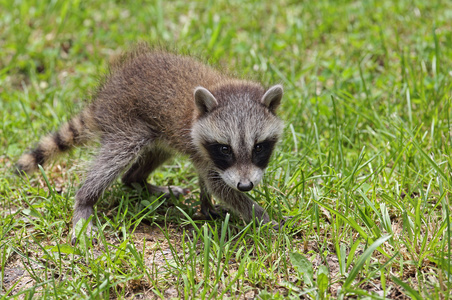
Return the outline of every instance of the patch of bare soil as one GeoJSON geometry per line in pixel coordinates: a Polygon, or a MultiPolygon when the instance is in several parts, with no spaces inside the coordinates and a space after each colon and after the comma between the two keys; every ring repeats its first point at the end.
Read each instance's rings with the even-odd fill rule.
{"type": "MultiPolygon", "coordinates": [[[[145,249],[145,264],[149,273],[158,281],[159,285],[167,287],[163,291],[163,296],[167,299],[184,297],[180,293],[179,278],[169,275],[168,269],[171,261],[181,255],[182,251],[180,247],[183,230],[179,227],[168,225],[168,229],[171,239],[169,243],[162,231],[156,226],[139,225],[133,236],[136,249],[145,249]]],[[[31,260],[26,260],[15,253],[7,263],[4,271],[5,275],[3,285],[7,291],[14,286],[10,295],[16,294],[37,284],[36,278],[48,278],[53,275],[43,266],[47,263],[43,258],[43,253],[38,247],[29,250],[27,254],[31,260]],[[32,259],[38,263],[30,262],[32,259]]],[[[140,279],[132,280],[120,285],[116,288],[122,289],[127,299],[155,299],[160,298],[152,290],[152,284],[145,276],[140,279]]],[[[330,286],[329,291],[333,296],[337,296],[337,292],[341,285],[341,278],[338,258],[334,255],[328,255],[323,260],[317,254],[313,262],[314,269],[323,264],[327,264],[332,282],[336,282],[330,286]]],[[[370,280],[359,287],[362,289],[373,292],[379,296],[383,296],[382,284],[377,280],[370,280]]],[[[390,286],[389,293],[386,297],[392,299],[409,299],[400,288],[388,282],[386,286],[390,286]]],[[[255,299],[260,292],[250,285],[249,291],[242,295],[242,299],[255,299]]],[[[108,242],[112,250],[121,243],[118,239],[109,238],[108,242]]],[[[308,250],[320,251],[318,245],[311,241],[307,244],[308,250]]],[[[94,257],[102,254],[100,246],[94,246],[91,250],[94,257]]],[[[275,286],[279,286],[278,290],[281,295],[287,294],[288,290],[275,282],[275,286]]],[[[67,279],[71,276],[69,272],[57,280],[67,279]]],[[[296,274],[292,267],[288,274],[296,274]]],[[[41,288],[37,287],[36,291],[38,296],[41,288]]],[[[83,264],[83,259],[76,262],[83,264]]],[[[202,278],[201,272],[197,278],[202,278]]],[[[292,276],[293,282],[298,282],[292,276]]],[[[243,284],[247,284],[244,280],[243,284]]]]}
{"type": "MultiPolygon", "coordinates": [[[[182,227],[171,224],[167,224],[164,230],[169,232],[170,242],[165,236],[164,232],[157,226],[149,226],[145,224],[140,224],[133,234],[133,242],[137,250],[144,249],[144,262],[147,271],[150,275],[151,280],[146,276],[120,284],[116,288],[122,290],[127,299],[156,299],[160,297],[152,291],[154,283],[159,285],[165,299],[178,298],[183,298],[181,280],[175,276],[171,269],[175,265],[173,261],[179,259],[184,260],[181,240],[184,232],[182,227]]],[[[71,278],[70,268],[66,269],[67,273],[58,275],[54,272],[48,271],[56,267],[48,264],[40,247],[31,244],[28,249],[17,249],[18,253],[12,254],[5,267],[3,287],[5,292],[11,289],[10,296],[37,285],[36,295],[39,295],[40,288],[36,282],[49,280],[53,276],[55,280],[66,280],[71,278]]],[[[315,274],[320,265],[327,265],[330,275],[330,283],[329,292],[334,298],[341,287],[345,277],[340,274],[340,265],[333,246],[327,251],[329,254],[322,258],[319,254],[322,250],[319,242],[311,240],[303,243],[302,235],[293,240],[293,244],[298,246],[305,253],[314,253],[312,259],[315,274]]],[[[383,291],[379,276],[366,281],[358,287],[383,297],[383,291]]],[[[401,288],[391,282],[387,275],[387,292],[386,297],[390,299],[409,299],[401,288]]],[[[241,299],[255,299],[259,294],[260,290],[250,284],[247,292],[241,295],[241,299]]],[[[413,266],[406,264],[404,268],[404,280],[416,281],[416,270],[411,270],[413,266]]],[[[278,291],[280,295],[287,295],[288,289],[281,283],[282,279],[278,277],[272,285],[276,288],[271,293],[278,291]]],[[[107,237],[107,241],[111,252],[122,242],[114,237],[107,237]]],[[[287,271],[289,281],[295,284],[299,281],[294,268],[290,267],[287,271]]],[[[100,244],[91,248],[92,257],[96,258],[105,251],[100,244]]],[[[229,267],[230,271],[236,270],[237,261],[231,260],[229,267]]],[[[201,281],[203,276],[201,265],[196,276],[196,280],[201,281]]],[[[86,265],[85,261],[78,256],[76,263],[86,265]]],[[[186,239],[191,236],[189,228],[185,228],[186,239]]],[[[245,286],[249,284],[246,279],[239,283],[245,286]]],[[[51,246],[43,240],[41,246],[51,246]]],[[[225,287],[220,285],[219,290],[225,287]]],[[[361,250],[356,255],[362,254],[361,250]]],[[[65,263],[70,266],[70,261],[65,263]]],[[[281,253],[277,255],[289,255],[281,253]]]]}

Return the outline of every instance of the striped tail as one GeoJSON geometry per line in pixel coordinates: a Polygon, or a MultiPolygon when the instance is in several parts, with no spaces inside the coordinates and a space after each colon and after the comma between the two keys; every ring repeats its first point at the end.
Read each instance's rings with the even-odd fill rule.
{"type": "Polygon", "coordinates": [[[74,147],[85,143],[89,141],[95,128],[94,121],[88,108],[81,112],[81,113],[62,125],[59,130],[42,138],[36,147],[31,151],[22,155],[16,164],[16,170],[18,174],[25,173],[30,174],[38,169],[38,165],[43,165],[60,153],[66,152],[74,147]]]}

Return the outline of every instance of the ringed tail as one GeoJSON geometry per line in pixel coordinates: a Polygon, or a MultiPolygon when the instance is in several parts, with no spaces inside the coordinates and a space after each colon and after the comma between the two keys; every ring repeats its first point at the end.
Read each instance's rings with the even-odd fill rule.
{"type": "Polygon", "coordinates": [[[88,108],[87,108],[67,122],[62,124],[57,131],[42,138],[35,148],[29,152],[22,155],[16,164],[16,171],[19,175],[25,173],[30,174],[38,169],[38,165],[43,166],[50,160],[59,154],[66,152],[75,147],[83,144],[90,140],[91,133],[95,128],[95,123],[88,108]]]}

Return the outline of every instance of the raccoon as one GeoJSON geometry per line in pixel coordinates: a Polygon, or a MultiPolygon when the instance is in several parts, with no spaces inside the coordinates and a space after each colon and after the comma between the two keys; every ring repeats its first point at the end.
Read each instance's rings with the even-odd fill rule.
{"type": "MultiPolygon", "coordinates": [[[[180,153],[189,157],[199,175],[201,211],[206,217],[219,217],[211,201],[212,195],[228,208],[242,216],[245,221],[252,221],[253,215],[259,222],[270,223],[277,228],[280,224],[271,220],[265,210],[245,194],[251,190],[261,181],[275,146],[283,132],[283,122],[275,115],[283,95],[283,87],[279,84],[266,89],[257,82],[233,78],[191,57],[141,44],[111,63],[109,71],[93,96],[80,113],[61,126],[59,130],[43,138],[32,151],[23,155],[16,164],[19,173],[31,173],[55,156],[76,146],[81,146],[94,139],[100,141],[97,154],[90,165],[83,183],[76,193],[72,228],[82,219],[86,220],[93,214],[93,206],[107,188],[122,174],[122,183],[131,186],[140,185],[155,194],[161,194],[165,197],[185,195],[189,190],[175,186],[159,187],[146,182],[150,173],[175,154],[180,153]]],[[[90,221],[87,230],[89,236],[94,229],[90,221]]],[[[71,241],[76,242],[74,228],[71,241]]]]}

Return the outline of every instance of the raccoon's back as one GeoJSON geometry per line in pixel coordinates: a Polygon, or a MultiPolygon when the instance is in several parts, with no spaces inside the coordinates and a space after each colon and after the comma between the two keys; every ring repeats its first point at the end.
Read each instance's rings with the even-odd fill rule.
{"type": "Polygon", "coordinates": [[[113,133],[119,129],[124,130],[132,130],[142,126],[148,127],[152,133],[160,133],[165,137],[189,135],[188,129],[192,124],[194,108],[193,91],[198,86],[209,88],[214,86],[226,78],[210,67],[190,57],[144,48],[128,54],[118,62],[112,65],[110,74],[99,88],[93,103],[94,114],[101,130],[113,133]]]}

